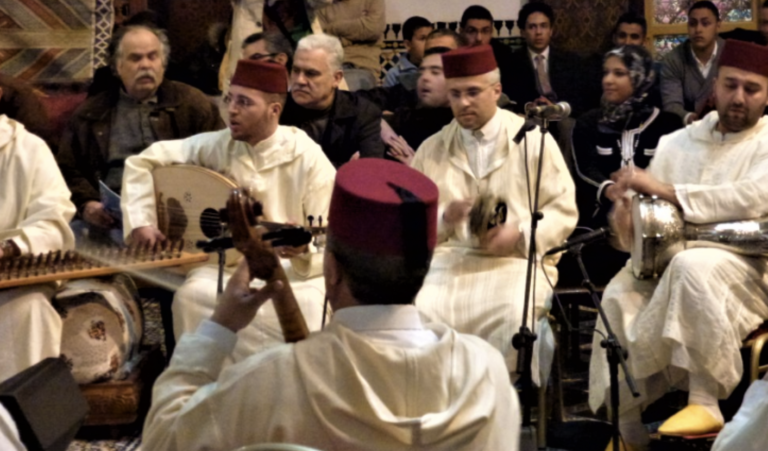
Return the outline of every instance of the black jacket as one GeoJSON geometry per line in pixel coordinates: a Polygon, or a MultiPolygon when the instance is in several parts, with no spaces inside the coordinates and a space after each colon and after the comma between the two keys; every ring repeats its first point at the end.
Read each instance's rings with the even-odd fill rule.
{"type": "MultiPolygon", "coordinates": [[[[381,110],[369,101],[351,92],[337,90],[329,116],[328,123],[321,139],[317,137],[312,137],[321,147],[330,161],[338,168],[350,160],[355,153],[359,151],[361,158],[384,158],[384,145],[381,139],[381,110]]],[[[280,119],[281,125],[295,126],[303,129],[302,125],[305,109],[297,104],[289,97],[280,119]]]]}
{"type": "Polygon", "coordinates": [[[578,177],[575,178],[577,191],[577,200],[580,216],[580,224],[587,226],[602,226],[606,224],[606,216],[612,206],[611,202],[605,197],[604,182],[609,181],[612,173],[619,170],[622,164],[622,144],[632,146],[634,150],[632,157],[635,166],[639,168],[647,168],[656,151],[660,137],[671,133],[683,127],[682,120],[675,114],[661,111],[657,108],[645,121],[631,119],[624,133],[608,129],[598,123],[603,111],[599,109],[592,110],[578,119],[573,134],[573,150],[575,167],[578,177]]]}
{"type": "MultiPolygon", "coordinates": [[[[112,114],[116,109],[119,98],[119,87],[113,87],[86,100],[74,113],[63,135],[57,158],[59,166],[72,194],[72,200],[80,213],[86,202],[100,199],[99,190],[99,180],[106,175],[109,149],[112,114]]],[[[221,118],[217,107],[201,92],[193,87],[165,79],[156,92],[158,101],[150,115],[152,128],[158,141],[185,138],[199,133],[223,129],[225,125],[221,118]]]]}
{"type": "MultiPolygon", "coordinates": [[[[590,61],[588,62],[571,53],[560,51],[550,46],[548,72],[551,86],[557,97],[556,101],[564,101],[570,103],[572,110],[572,117],[576,117],[591,109],[599,106],[601,73],[602,67],[597,65],[590,61]]],[[[523,46],[512,53],[512,63],[515,68],[510,82],[512,86],[511,90],[503,89],[515,104],[515,112],[523,114],[526,103],[531,102],[540,97],[538,89],[536,72],[527,47],[523,46]]]]}

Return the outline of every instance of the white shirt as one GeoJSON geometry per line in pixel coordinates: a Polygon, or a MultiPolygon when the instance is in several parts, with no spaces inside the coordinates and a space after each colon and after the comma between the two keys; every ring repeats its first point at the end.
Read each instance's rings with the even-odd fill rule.
{"type": "Polygon", "coordinates": [[[548,73],[548,68],[550,48],[548,45],[545,50],[540,53],[533,52],[528,46],[529,55],[533,64],[534,70],[538,69],[537,68],[536,57],[539,55],[543,56],[545,65],[544,68],[546,73],[548,73]]]}
{"type": "Polygon", "coordinates": [[[501,122],[497,108],[496,113],[484,126],[477,130],[470,130],[461,128],[461,140],[468,157],[470,166],[476,178],[481,179],[485,177],[489,172],[491,159],[498,141],[501,128],[501,122]]]}
{"type": "Polygon", "coordinates": [[[707,63],[705,64],[700,61],[693,50],[691,51],[696,62],[699,70],[704,78],[707,78],[709,73],[713,66],[715,61],[718,49],[717,41],[715,41],[715,46],[711,55],[707,63]]]}

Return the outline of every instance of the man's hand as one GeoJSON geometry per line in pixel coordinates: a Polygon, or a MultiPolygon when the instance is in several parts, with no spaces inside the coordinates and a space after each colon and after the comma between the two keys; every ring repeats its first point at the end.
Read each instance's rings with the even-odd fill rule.
{"type": "Polygon", "coordinates": [[[144,226],[134,229],[131,233],[131,238],[132,244],[139,246],[144,246],[153,247],[156,243],[164,241],[166,238],[155,226],[144,226]]]}
{"type": "Polygon", "coordinates": [[[613,183],[606,187],[604,191],[604,194],[610,201],[615,202],[624,195],[625,191],[622,190],[617,184],[613,183]]]}
{"type": "Polygon", "coordinates": [[[535,107],[536,106],[549,106],[553,105],[553,102],[548,98],[544,96],[540,96],[540,97],[536,99],[533,102],[535,107]]]}
{"type": "Polygon", "coordinates": [[[300,246],[296,247],[288,246],[279,246],[274,248],[276,252],[279,257],[288,259],[292,258],[297,257],[309,251],[309,246],[307,244],[300,246]]]}
{"type": "Polygon", "coordinates": [[[399,161],[409,166],[415,154],[415,152],[402,136],[396,136],[386,143],[390,147],[388,154],[399,161]]]}
{"type": "Polygon", "coordinates": [[[680,207],[680,205],[673,185],[661,182],[653,177],[648,171],[638,168],[624,168],[619,171],[613,173],[611,177],[622,192],[623,193],[630,190],[646,195],[655,196],[668,201],[680,207]]]}
{"type": "Polygon", "coordinates": [[[472,208],[473,204],[473,200],[462,200],[458,201],[452,201],[446,208],[443,213],[443,219],[447,225],[455,225],[462,221],[466,220],[472,208]]]}
{"type": "Polygon", "coordinates": [[[626,197],[620,197],[614,204],[613,210],[609,216],[609,222],[614,234],[615,238],[611,240],[611,244],[616,248],[625,252],[630,252],[634,239],[633,234],[634,230],[632,221],[631,206],[631,200],[626,197]]]}
{"type": "Polygon", "coordinates": [[[96,201],[89,201],[84,205],[83,212],[83,218],[87,223],[104,228],[110,228],[114,223],[114,218],[105,211],[103,203],[96,201]]]}
{"type": "Polygon", "coordinates": [[[522,235],[518,228],[517,224],[502,224],[489,230],[485,237],[481,241],[481,245],[495,256],[509,256],[513,254],[522,235]]]}
{"type": "Polygon", "coordinates": [[[235,333],[247,326],[252,321],[260,307],[268,300],[278,295],[284,288],[282,281],[278,280],[269,282],[262,289],[251,288],[248,264],[243,259],[228,282],[225,290],[221,295],[215,307],[211,320],[229,329],[235,333]]]}

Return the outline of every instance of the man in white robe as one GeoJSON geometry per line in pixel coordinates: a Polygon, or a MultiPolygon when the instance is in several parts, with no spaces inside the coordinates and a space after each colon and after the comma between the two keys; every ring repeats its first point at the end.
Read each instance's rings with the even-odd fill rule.
{"type": "MultiPolygon", "coordinates": [[[[743,256],[720,248],[690,247],[674,257],[659,279],[638,280],[633,277],[630,262],[608,285],[602,298],[609,323],[628,352],[628,366],[639,385],[640,399],[630,396],[622,377],[619,414],[623,439],[633,449],[646,449],[649,439],[640,419],[641,411],[673,387],[689,388],[688,406],[666,421],[658,431],[666,435],[695,435],[719,431],[724,424],[717,400],[727,398],[741,379],[743,369],[739,350],[742,340],[768,317],[768,281],[765,258],[743,256]]],[[[717,110],[684,129],[662,138],[648,170],[623,170],[613,176],[621,189],[656,196],[680,207],[685,222],[700,224],[756,218],[768,214],[768,119],[762,115],[768,100],[768,49],[748,43],[728,41],[721,60],[715,88],[717,110]]],[[[608,399],[609,375],[604,349],[600,347],[601,335],[595,333],[590,371],[590,404],[594,411],[608,399]]],[[[623,196],[614,212],[614,226],[624,243],[629,243],[632,223],[628,197],[623,196]]],[[[604,331],[603,322],[598,322],[597,330],[604,331]]]]}
{"type": "MultiPolygon", "coordinates": [[[[158,231],[152,170],[160,166],[181,163],[199,165],[228,175],[240,186],[250,189],[255,198],[262,202],[265,219],[272,222],[305,224],[308,216],[327,218],[335,170],[319,147],[302,131],[292,127],[277,126],[287,90],[287,75],[284,67],[273,63],[241,60],[230,90],[230,128],[221,131],[201,134],[182,140],[155,143],[142,153],[126,160],[122,199],[124,230],[129,232],[132,242],[151,243],[165,237],[158,231]]],[[[212,312],[216,303],[218,268],[214,262],[191,271],[182,287],[175,293],[173,305],[174,331],[177,338],[183,333],[195,330],[200,322],[212,312]]],[[[305,246],[300,248],[281,247],[280,253],[296,286],[295,290],[310,329],[315,331],[321,327],[324,292],[321,274],[322,256],[314,247],[305,246]]],[[[283,342],[283,336],[274,310],[270,304],[261,311],[252,325],[241,332],[241,339],[232,357],[236,362],[262,348],[283,342]]],[[[229,267],[226,271],[225,280],[235,268],[229,267]]],[[[227,199],[220,199],[222,209],[227,199]]]]}
{"type": "MultiPolygon", "coordinates": [[[[50,150],[42,139],[28,132],[23,125],[0,114],[0,258],[12,258],[28,254],[38,254],[51,251],[71,249],[74,245],[74,237],[68,225],[76,210],[70,199],[70,193],[50,150]]],[[[44,284],[0,290],[0,342],[2,346],[0,353],[0,382],[49,357],[59,357],[62,321],[50,302],[55,290],[55,284],[44,284]]]]}
{"type": "MultiPolygon", "coordinates": [[[[461,332],[475,334],[487,340],[504,354],[510,371],[516,367],[517,353],[510,342],[522,324],[527,258],[530,240],[531,205],[534,194],[541,136],[538,131],[526,132],[524,141],[517,143],[514,139],[525,123],[523,119],[496,106],[501,90],[498,69],[489,45],[455,50],[442,55],[450,102],[455,118],[450,124],[421,144],[411,165],[435,181],[440,191],[439,245],[431,268],[415,305],[432,319],[442,321],[461,332]],[[500,196],[507,202],[508,214],[507,223],[490,230],[486,237],[473,236],[468,230],[469,212],[476,199],[484,195],[500,196]]],[[[546,378],[554,342],[546,318],[552,291],[545,274],[554,286],[557,281],[556,258],[539,258],[545,251],[562,243],[574,229],[577,219],[574,184],[555,141],[547,134],[544,145],[539,204],[543,217],[536,234],[537,262],[542,268],[535,279],[535,331],[538,335],[533,358],[534,368],[542,367],[546,378]]],[[[533,371],[533,379],[538,383],[539,371],[533,371]]],[[[528,313],[529,328],[532,313],[528,313]]]]}
{"type": "Polygon", "coordinates": [[[460,334],[440,323],[423,323],[413,301],[424,279],[436,241],[438,190],[429,179],[402,164],[378,159],[362,159],[348,163],[339,170],[333,195],[324,270],[326,289],[335,313],[327,328],[295,344],[285,344],[253,356],[222,371],[222,362],[237,339],[235,332],[247,324],[266,299],[284,303],[290,296],[286,278],[273,256],[257,236],[249,243],[260,253],[239,266],[210,319],[206,319],[193,334],[184,334],[169,366],[154,385],[152,405],[144,426],[143,446],[154,451],[232,450],[244,445],[274,442],[298,444],[324,450],[452,450],[519,450],[520,432],[518,402],[501,355],[480,338],[460,334]],[[261,290],[249,289],[249,269],[272,281],[261,290]]]}

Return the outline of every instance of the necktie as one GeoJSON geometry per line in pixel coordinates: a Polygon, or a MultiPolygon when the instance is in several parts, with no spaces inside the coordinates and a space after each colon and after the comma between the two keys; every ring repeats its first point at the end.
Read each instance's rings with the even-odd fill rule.
{"type": "Polygon", "coordinates": [[[544,55],[539,54],[535,56],[538,81],[539,81],[540,94],[545,96],[552,93],[552,88],[550,84],[549,77],[546,68],[546,63],[544,55]]]}

